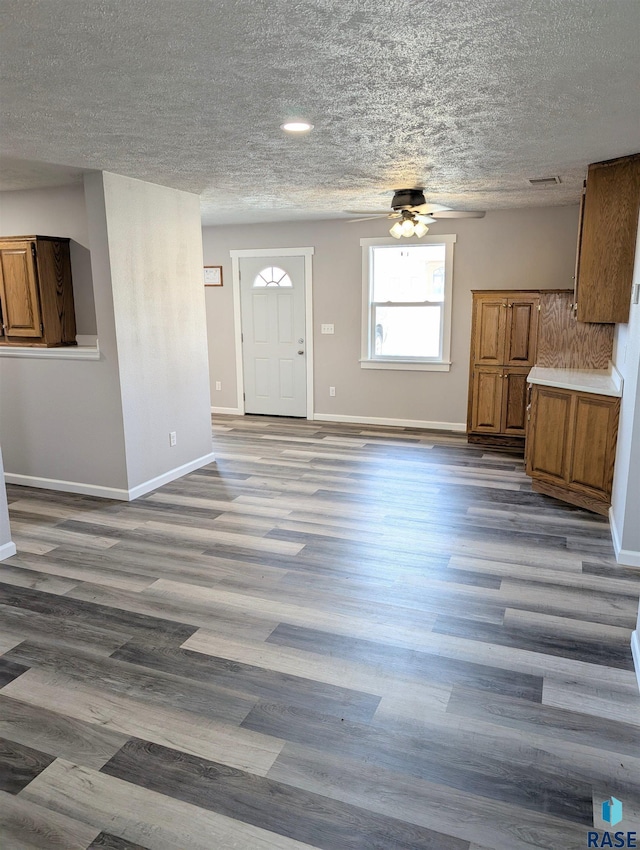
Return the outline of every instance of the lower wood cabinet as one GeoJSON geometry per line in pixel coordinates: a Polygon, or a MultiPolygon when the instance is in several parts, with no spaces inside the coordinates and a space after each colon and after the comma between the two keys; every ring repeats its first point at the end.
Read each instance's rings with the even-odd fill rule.
{"type": "Polygon", "coordinates": [[[620,400],[614,397],[532,384],[526,447],[526,472],[532,477],[534,490],[580,506],[606,516],[610,505],[620,404],[620,400]]]}
{"type": "Polygon", "coordinates": [[[526,431],[526,392],[529,367],[485,366],[476,366],[473,371],[471,387],[469,442],[484,443],[483,435],[501,435],[501,445],[521,447],[526,431]]]}

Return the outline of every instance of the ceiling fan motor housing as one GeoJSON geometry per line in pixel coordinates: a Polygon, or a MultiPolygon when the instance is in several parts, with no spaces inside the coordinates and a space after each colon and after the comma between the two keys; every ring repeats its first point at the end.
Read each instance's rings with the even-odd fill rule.
{"type": "Polygon", "coordinates": [[[420,206],[426,203],[423,189],[419,188],[415,189],[404,189],[396,190],[393,197],[391,205],[392,209],[397,210],[408,209],[414,207],[420,206]]]}

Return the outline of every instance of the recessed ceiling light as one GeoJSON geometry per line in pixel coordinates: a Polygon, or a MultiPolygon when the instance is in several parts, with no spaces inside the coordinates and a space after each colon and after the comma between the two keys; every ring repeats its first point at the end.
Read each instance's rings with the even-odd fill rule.
{"type": "Polygon", "coordinates": [[[550,177],[531,178],[527,179],[532,186],[557,185],[561,183],[561,178],[558,176],[548,176],[550,177]]]}
{"type": "Polygon", "coordinates": [[[292,133],[304,133],[310,131],[314,125],[308,122],[304,121],[293,121],[281,124],[281,129],[287,132],[292,133]]]}

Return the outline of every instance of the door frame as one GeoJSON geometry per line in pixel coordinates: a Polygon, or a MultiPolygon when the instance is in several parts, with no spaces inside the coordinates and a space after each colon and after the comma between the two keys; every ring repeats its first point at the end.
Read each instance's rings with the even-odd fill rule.
{"type": "Polygon", "coordinates": [[[234,328],[236,363],[237,407],[241,415],[245,414],[242,338],[241,300],[240,295],[240,258],[304,257],[305,293],[305,327],[306,363],[306,407],[308,420],[314,420],[313,321],[312,278],[312,259],[314,252],[314,247],[301,247],[299,248],[275,248],[231,250],[234,318],[234,328]]]}

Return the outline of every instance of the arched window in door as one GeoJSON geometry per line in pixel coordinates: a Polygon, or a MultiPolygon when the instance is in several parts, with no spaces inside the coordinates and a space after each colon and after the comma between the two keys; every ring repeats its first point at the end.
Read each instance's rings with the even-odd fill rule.
{"type": "Polygon", "coordinates": [[[271,286],[272,287],[292,287],[292,281],[288,274],[282,269],[278,267],[267,267],[259,272],[254,280],[253,287],[258,288],[271,286]]]}

